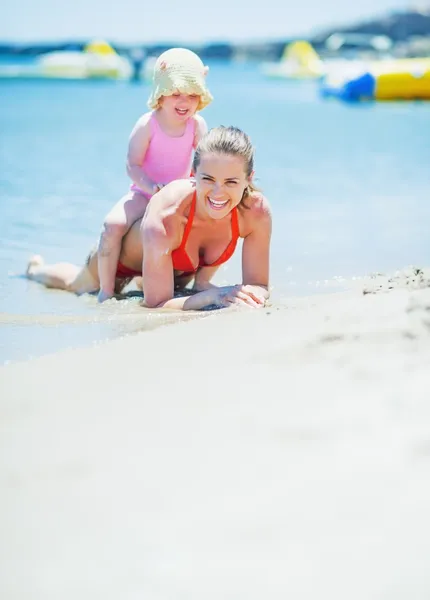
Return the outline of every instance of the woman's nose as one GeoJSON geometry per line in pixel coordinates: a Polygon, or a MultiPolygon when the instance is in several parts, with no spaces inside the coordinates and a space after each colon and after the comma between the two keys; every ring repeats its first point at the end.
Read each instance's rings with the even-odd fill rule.
{"type": "Polygon", "coordinates": [[[214,182],[213,187],[213,194],[214,196],[223,194],[223,185],[220,183],[214,182]]]}

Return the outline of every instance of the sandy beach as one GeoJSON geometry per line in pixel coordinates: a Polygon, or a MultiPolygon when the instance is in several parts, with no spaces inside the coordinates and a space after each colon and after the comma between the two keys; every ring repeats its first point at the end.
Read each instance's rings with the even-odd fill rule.
{"type": "Polygon", "coordinates": [[[0,368],[0,596],[5,600],[141,600],[262,600],[322,600],[423,600],[430,597],[430,286],[429,270],[409,270],[390,277],[380,275],[358,282],[354,290],[302,298],[260,310],[221,311],[84,349],[68,351],[0,368]]]}

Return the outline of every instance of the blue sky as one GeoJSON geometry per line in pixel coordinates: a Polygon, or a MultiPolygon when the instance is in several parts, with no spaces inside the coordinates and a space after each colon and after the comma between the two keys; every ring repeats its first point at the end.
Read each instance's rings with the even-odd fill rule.
{"type": "Polygon", "coordinates": [[[380,15],[391,9],[406,8],[410,3],[404,0],[218,0],[211,1],[149,0],[65,0],[3,0],[0,4],[0,41],[50,41],[72,38],[104,37],[112,41],[123,42],[190,42],[230,40],[234,41],[279,38],[286,36],[304,35],[335,24],[348,23],[352,20],[380,15]]]}

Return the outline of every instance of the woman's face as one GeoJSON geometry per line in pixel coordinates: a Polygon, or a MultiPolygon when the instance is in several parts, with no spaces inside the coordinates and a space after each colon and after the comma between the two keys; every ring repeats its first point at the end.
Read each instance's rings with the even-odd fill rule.
{"type": "Polygon", "coordinates": [[[244,159],[239,156],[220,154],[208,154],[201,155],[199,164],[195,174],[196,180],[197,197],[200,209],[205,211],[210,218],[221,219],[227,215],[235,207],[240,203],[244,192],[251,178],[247,176],[245,169],[246,168],[244,159]]]}

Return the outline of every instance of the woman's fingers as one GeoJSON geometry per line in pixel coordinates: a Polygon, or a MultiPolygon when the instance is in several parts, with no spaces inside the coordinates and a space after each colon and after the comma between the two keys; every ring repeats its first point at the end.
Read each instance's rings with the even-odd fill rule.
{"type": "Polygon", "coordinates": [[[261,303],[256,301],[252,296],[244,292],[240,291],[237,297],[246,304],[251,306],[254,307],[260,307],[261,303]]]}
{"type": "Polygon", "coordinates": [[[237,304],[251,306],[257,308],[261,306],[261,303],[257,302],[249,295],[237,289],[235,292],[225,297],[227,301],[232,304],[237,304]]]}
{"type": "Polygon", "coordinates": [[[256,308],[264,307],[265,299],[262,294],[257,293],[259,289],[255,290],[250,286],[237,285],[228,288],[224,288],[222,291],[218,292],[218,302],[220,306],[239,305],[243,305],[256,308]]]}
{"type": "Polygon", "coordinates": [[[247,294],[255,300],[258,304],[263,305],[265,304],[266,298],[263,292],[257,288],[256,290],[253,286],[241,286],[241,291],[247,294]]]}

